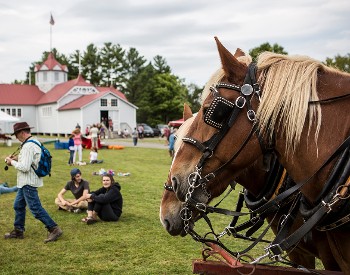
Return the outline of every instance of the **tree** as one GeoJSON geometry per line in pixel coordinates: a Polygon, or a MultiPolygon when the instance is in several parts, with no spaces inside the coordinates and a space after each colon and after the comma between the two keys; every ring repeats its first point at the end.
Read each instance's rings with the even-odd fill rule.
{"type": "Polygon", "coordinates": [[[99,53],[98,48],[92,43],[88,45],[86,50],[83,54],[81,64],[82,68],[82,72],[81,73],[84,78],[92,84],[98,86],[102,79],[102,76],[100,70],[101,59],[99,53]]]}
{"type": "Polygon", "coordinates": [[[350,73],[350,54],[348,53],[347,55],[343,56],[337,55],[333,58],[329,58],[327,57],[325,62],[326,64],[326,65],[335,67],[342,71],[350,73]]]}
{"type": "Polygon", "coordinates": [[[187,86],[188,93],[187,91],[187,101],[193,112],[197,112],[200,109],[201,105],[201,97],[204,87],[198,87],[198,86],[194,84],[191,84],[187,86]]]}
{"type": "Polygon", "coordinates": [[[137,116],[139,121],[145,121],[151,125],[167,123],[168,121],[182,116],[184,102],[186,101],[187,89],[183,81],[176,76],[169,73],[156,73],[153,78],[144,87],[139,103],[139,111],[137,116]]]}
{"type": "Polygon", "coordinates": [[[166,61],[162,56],[158,55],[153,58],[153,65],[155,69],[158,73],[171,73],[171,70],[166,61]]]}
{"type": "Polygon", "coordinates": [[[141,73],[144,68],[144,65],[146,62],[145,58],[139,54],[137,50],[134,48],[130,48],[126,54],[125,55],[123,66],[124,66],[124,72],[123,77],[125,78],[121,82],[117,84],[118,88],[122,91],[131,102],[134,103],[137,96],[138,96],[136,92],[132,90],[134,85],[133,80],[137,78],[137,75],[141,73]]]}
{"type": "Polygon", "coordinates": [[[125,52],[119,44],[113,46],[111,42],[107,42],[109,43],[104,43],[104,47],[100,50],[101,70],[102,81],[101,81],[100,85],[104,86],[108,86],[115,85],[124,81],[124,58],[125,52]]]}
{"type": "Polygon", "coordinates": [[[257,47],[250,50],[249,51],[250,56],[252,57],[253,61],[256,61],[259,54],[265,51],[268,51],[281,54],[288,54],[288,53],[284,51],[284,48],[276,43],[271,46],[268,42],[266,42],[257,47]]]}

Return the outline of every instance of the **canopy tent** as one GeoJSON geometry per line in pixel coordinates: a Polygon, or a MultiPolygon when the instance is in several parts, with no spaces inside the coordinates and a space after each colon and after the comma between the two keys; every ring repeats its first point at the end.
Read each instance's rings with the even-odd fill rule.
{"type": "Polygon", "coordinates": [[[172,127],[176,127],[176,128],[181,126],[184,122],[184,120],[182,117],[181,119],[170,121],[169,121],[168,125],[172,127]]]}
{"type": "MultiPolygon", "coordinates": [[[[172,127],[176,127],[176,128],[181,126],[184,122],[184,120],[182,117],[181,119],[170,121],[169,121],[168,125],[172,127]]],[[[195,116],[199,113],[197,112],[192,114],[194,115],[192,116],[195,116]]]]}
{"type": "Polygon", "coordinates": [[[18,122],[19,120],[18,118],[11,116],[2,111],[0,111],[0,122],[18,122]]]}
{"type": "Polygon", "coordinates": [[[13,129],[13,124],[19,121],[19,119],[15,117],[9,115],[2,111],[0,111],[0,134],[8,133],[12,133],[13,129]]]}

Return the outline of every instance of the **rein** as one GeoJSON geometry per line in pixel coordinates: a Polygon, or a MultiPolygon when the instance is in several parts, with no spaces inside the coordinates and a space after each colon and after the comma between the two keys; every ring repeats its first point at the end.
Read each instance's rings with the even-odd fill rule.
{"type": "MultiPolygon", "coordinates": [[[[189,175],[187,180],[189,186],[186,193],[184,206],[180,212],[180,216],[184,223],[184,230],[196,240],[205,243],[209,242],[217,244],[236,257],[248,251],[260,241],[270,227],[271,223],[258,238],[250,238],[251,234],[261,227],[266,216],[275,211],[274,219],[281,208],[286,201],[291,202],[292,195],[296,194],[288,214],[284,219],[279,232],[273,242],[265,248],[266,254],[256,259],[251,263],[258,263],[266,257],[279,261],[283,261],[281,254],[297,245],[300,240],[323,219],[325,215],[333,211],[341,201],[349,197],[350,176],[344,185],[340,185],[332,196],[328,196],[303,225],[287,237],[286,236],[299,208],[300,196],[300,189],[307,183],[323,168],[344,150],[350,146],[350,135],[330,157],[307,179],[297,183],[292,187],[277,195],[272,199],[260,205],[249,213],[228,210],[210,206],[205,203],[198,202],[192,197],[194,190],[200,187],[209,200],[211,196],[206,187],[207,183],[226,167],[235,160],[246,146],[254,134],[256,134],[264,157],[271,152],[272,148],[266,147],[257,129],[255,112],[250,105],[255,94],[260,101],[260,89],[255,77],[257,68],[255,64],[251,63],[248,68],[248,72],[242,86],[224,83],[219,83],[209,88],[215,97],[204,114],[204,122],[209,125],[219,130],[208,140],[203,143],[191,137],[184,137],[183,141],[196,147],[203,154],[193,172],[189,175]],[[251,130],[237,150],[228,160],[212,172],[202,176],[203,168],[207,160],[212,157],[215,149],[228,132],[245,106],[247,110],[246,114],[248,119],[252,124],[251,130]],[[242,237],[255,241],[252,245],[240,252],[233,252],[228,249],[220,242],[219,238],[226,234],[231,234],[237,237],[241,236],[238,229],[246,229],[251,227],[251,231],[242,237]],[[206,221],[215,236],[215,240],[210,240],[197,234],[190,226],[190,222],[193,217],[192,209],[196,209],[206,221]],[[225,231],[218,235],[214,233],[212,226],[207,214],[214,213],[229,215],[234,217],[230,227],[226,227],[225,231]],[[236,100],[232,102],[220,96],[219,88],[237,91],[239,95],[236,100]],[[249,214],[254,217],[245,224],[235,226],[238,217],[249,214]]],[[[316,101],[310,101],[309,104],[316,104],[329,103],[350,96],[349,94],[316,101]]],[[[165,190],[174,191],[172,186],[164,185],[165,190]]],[[[350,214],[346,218],[346,222],[350,221],[350,214]]]]}

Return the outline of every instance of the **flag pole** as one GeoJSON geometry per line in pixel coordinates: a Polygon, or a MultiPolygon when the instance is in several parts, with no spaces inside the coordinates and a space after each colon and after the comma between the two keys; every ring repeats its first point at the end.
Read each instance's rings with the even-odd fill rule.
{"type": "Polygon", "coordinates": [[[50,52],[52,52],[52,26],[50,23],[50,52]]]}
{"type": "Polygon", "coordinates": [[[55,22],[53,18],[52,13],[50,13],[50,22],[49,20],[50,26],[50,52],[52,52],[52,27],[55,23],[55,22]]]}

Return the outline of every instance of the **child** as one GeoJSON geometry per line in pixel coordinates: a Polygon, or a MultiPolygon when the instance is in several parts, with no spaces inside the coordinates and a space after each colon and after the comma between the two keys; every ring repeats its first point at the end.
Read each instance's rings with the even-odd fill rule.
{"type": "Polygon", "coordinates": [[[68,144],[68,148],[70,155],[68,163],[69,165],[73,165],[74,148],[74,144],[73,135],[70,135],[69,137],[68,144]]]}
{"type": "Polygon", "coordinates": [[[98,154],[97,149],[96,147],[92,147],[91,149],[90,156],[90,164],[98,163],[102,163],[104,161],[102,160],[97,160],[97,158],[98,154]]]}

